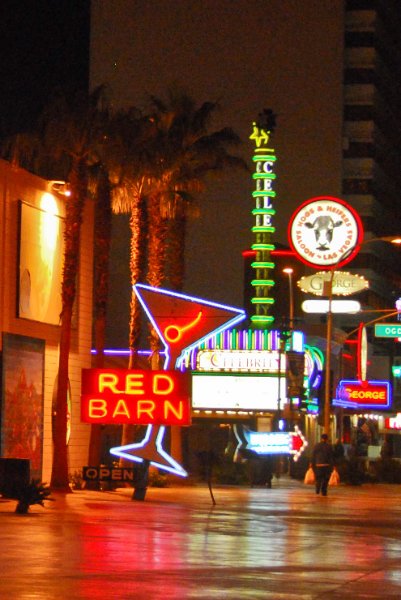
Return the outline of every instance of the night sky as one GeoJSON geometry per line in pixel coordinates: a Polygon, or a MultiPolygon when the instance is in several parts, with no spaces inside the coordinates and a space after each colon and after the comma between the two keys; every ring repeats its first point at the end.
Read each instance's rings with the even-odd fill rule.
{"type": "MultiPolygon", "coordinates": [[[[218,101],[222,107],[214,126],[232,126],[243,140],[241,154],[251,164],[253,145],[248,138],[252,130],[252,122],[263,108],[272,108],[278,115],[276,132],[273,141],[278,157],[275,207],[277,211],[275,241],[287,243],[287,221],[295,207],[308,198],[324,194],[339,195],[341,176],[341,136],[343,4],[342,0],[192,0],[95,0],[93,4],[91,60],[91,85],[109,82],[115,105],[142,104],[147,94],[163,95],[169,85],[176,84],[183,87],[200,103],[206,100],[218,101]]],[[[243,272],[242,251],[252,244],[252,179],[245,173],[225,175],[220,181],[209,181],[208,192],[201,197],[202,215],[189,229],[185,292],[241,307],[243,300],[243,272]]],[[[124,277],[121,270],[115,285],[124,277]]]]}
{"type": "MultiPolygon", "coordinates": [[[[341,196],[343,4],[341,0],[138,0],[92,0],[90,64],[90,83],[92,87],[101,83],[109,84],[115,107],[133,104],[145,107],[148,94],[163,96],[170,85],[182,86],[199,104],[205,101],[217,101],[221,108],[212,127],[231,126],[244,141],[239,151],[251,166],[253,145],[248,138],[252,130],[252,122],[263,108],[272,108],[278,115],[276,132],[272,141],[278,155],[275,209],[276,242],[287,243],[287,222],[294,208],[306,199],[323,194],[341,196]]],[[[2,58],[0,76],[0,124],[2,132],[29,125],[52,88],[59,85],[69,89],[85,86],[88,78],[88,42],[85,35],[89,25],[89,2],[85,0],[3,0],[0,4],[2,58]]],[[[190,226],[187,251],[185,292],[227,304],[243,306],[243,251],[252,244],[252,179],[247,173],[233,173],[208,182],[208,191],[200,197],[201,217],[190,226]]],[[[116,221],[112,278],[113,296],[109,345],[126,345],[129,295],[128,244],[119,231],[128,229],[120,217],[116,221]]]]}

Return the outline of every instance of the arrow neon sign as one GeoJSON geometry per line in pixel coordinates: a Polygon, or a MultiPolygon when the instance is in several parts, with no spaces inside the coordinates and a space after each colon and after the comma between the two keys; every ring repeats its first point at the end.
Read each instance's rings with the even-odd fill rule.
{"type": "Polygon", "coordinates": [[[298,427],[294,426],[294,432],[258,432],[249,430],[245,427],[234,425],[234,432],[238,442],[237,451],[243,449],[252,451],[261,456],[266,455],[278,455],[287,454],[291,455],[296,462],[305,449],[308,443],[298,427]]]}

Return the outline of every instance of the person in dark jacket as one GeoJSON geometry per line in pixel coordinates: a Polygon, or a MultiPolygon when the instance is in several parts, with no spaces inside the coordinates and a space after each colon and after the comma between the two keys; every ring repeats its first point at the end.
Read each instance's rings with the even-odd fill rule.
{"type": "Polygon", "coordinates": [[[316,484],[316,494],[321,494],[326,497],[327,495],[328,484],[332,470],[334,461],[333,453],[333,449],[330,443],[329,444],[327,434],[322,434],[320,442],[315,445],[312,455],[312,466],[315,474],[316,484]]]}

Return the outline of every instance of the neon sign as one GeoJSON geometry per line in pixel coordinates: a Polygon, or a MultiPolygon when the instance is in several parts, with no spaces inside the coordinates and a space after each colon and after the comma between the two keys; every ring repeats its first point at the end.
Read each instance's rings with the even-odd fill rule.
{"type": "Polygon", "coordinates": [[[177,372],[113,369],[115,370],[93,369],[82,369],[81,420],[88,423],[109,424],[125,424],[130,423],[145,424],[190,425],[190,417],[189,378],[185,374],[177,372]]]}
{"type": "Polygon", "coordinates": [[[391,405],[391,389],[388,381],[363,381],[341,380],[337,388],[336,397],[333,401],[333,405],[349,408],[362,409],[360,408],[373,409],[388,409],[391,405]]]}
{"type": "Polygon", "coordinates": [[[387,418],[385,419],[384,423],[384,427],[387,429],[401,430],[401,413],[397,413],[395,417],[387,418]]]}
{"type": "Polygon", "coordinates": [[[275,318],[268,314],[270,306],[274,303],[274,299],[269,295],[271,289],[275,282],[269,277],[269,273],[276,266],[271,260],[270,252],[275,250],[275,246],[271,242],[271,236],[275,231],[272,220],[275,213],[273,203],[276,193],[273,189],[273,184],[276,178],[274,170],[276,161],[275,150],[268,147],[270,136],[275,125],[275,118],[271,110],[265,110],[259,117],[258,122],[253,122],[253,131],[249,138],[255,141],[255,146],[253,160],[255,164],[255,171],[252,176],[255,183],[255,189],[252,193],[255,203],[255,207],[252,211],[255,221],[252,229],[255,239],[252,250],[256,251],[256,259],[251,265],[255,272],[255,277],[251,283],[254,289],[254,294],[251,301],[254,306],[255,311],[251,318],[251,322],[257,326],[271,325],[275,318]]]}
{"type": "Polygon", "coordinates": [[[267,455],[291,455],[296,462],[305,449],[308,443],[298,427],[294,426],[294,432],[263,432],[253,431],[244,426],[234,425],[234,432],[238,442],[237,452],[242,449],[251,450],[260,456],[267,455]]]}
{"type": "MultiPolygon", "coordinates": [[[[176,372],[170,371],[166,372],[170,364],[176,368],[180,368],[184,355],[184,351],[188,352],[198,344],[207,339],[213,334],[217,334],[243,320],[246,316],[244,310],[226,306],[186,295],[141,284],[135,284],[134,289],[139,301],[161,340],[165,348],[164,374],[170,377],[176,372]]],[[[158,468],[180,476],[187,476],[186,472],[163,448],[163,441],[165,430],[164,426],[157,425],[155,420],[155,425],[149,424],[142,442],[111,448],[110,454],[140,463],[147,461],[158,468]]],[[[183,416],[180,406],[177,410],[179,419],[183,416]]],[[[167,417],[164,411],[162,417],[167,417]]],[[[167,410],[163,405],[163,411],[167,410]]]]}
{"type": "Polygon", "coordinates": [[[181,353],[220,331],[228,328],[245,319],[246,315],[244,310],[169,291],[151,287],[143,284],[135,284],[134,289],[137,296],[148,317],[166,348],[164,368],[179,368],[182,359],[181,353]]]}
{"type": "Polygon", "coordinates": [[[149,461],[151,465],[163,470],[179,476],[186,477],[187,473],[177,461],[164,450],[163,445],[163,441],[165,430],[165,426],[155,427],[151,425],[147,429],[144,438],[138,443],[133,443],[123,446],[117,447],[110,449],[110,453],[115,456],[134,462],[141,463],[145,460],[149,461]]]}

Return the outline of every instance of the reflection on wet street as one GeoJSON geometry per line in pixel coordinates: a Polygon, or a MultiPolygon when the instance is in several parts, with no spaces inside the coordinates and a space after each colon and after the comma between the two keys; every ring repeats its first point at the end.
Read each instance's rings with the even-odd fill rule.
{"type": "Polygon", "coordinates": [[[14,514],[15,502],[0,499],[1,560],[0,599],[9,600],[154,599],[226,598],[230,599],[401,598],[401,534],[399,526],[401,515],[400,488],[396,485],[340,486],[330,489],[328,497],[316,496],[312,487],[284,478],[274,482],[273,489],[258,488],[216,487],[214,493],[217,504],[213,506],[206,486],[189,487],[149,488],[145,502],[131,501],[132,490],[123,489],[112,492],[77,491],[67,496],[55,495],[55,502],[47,502],[45,508],[34,506],[28,515],[14,514]]]}

